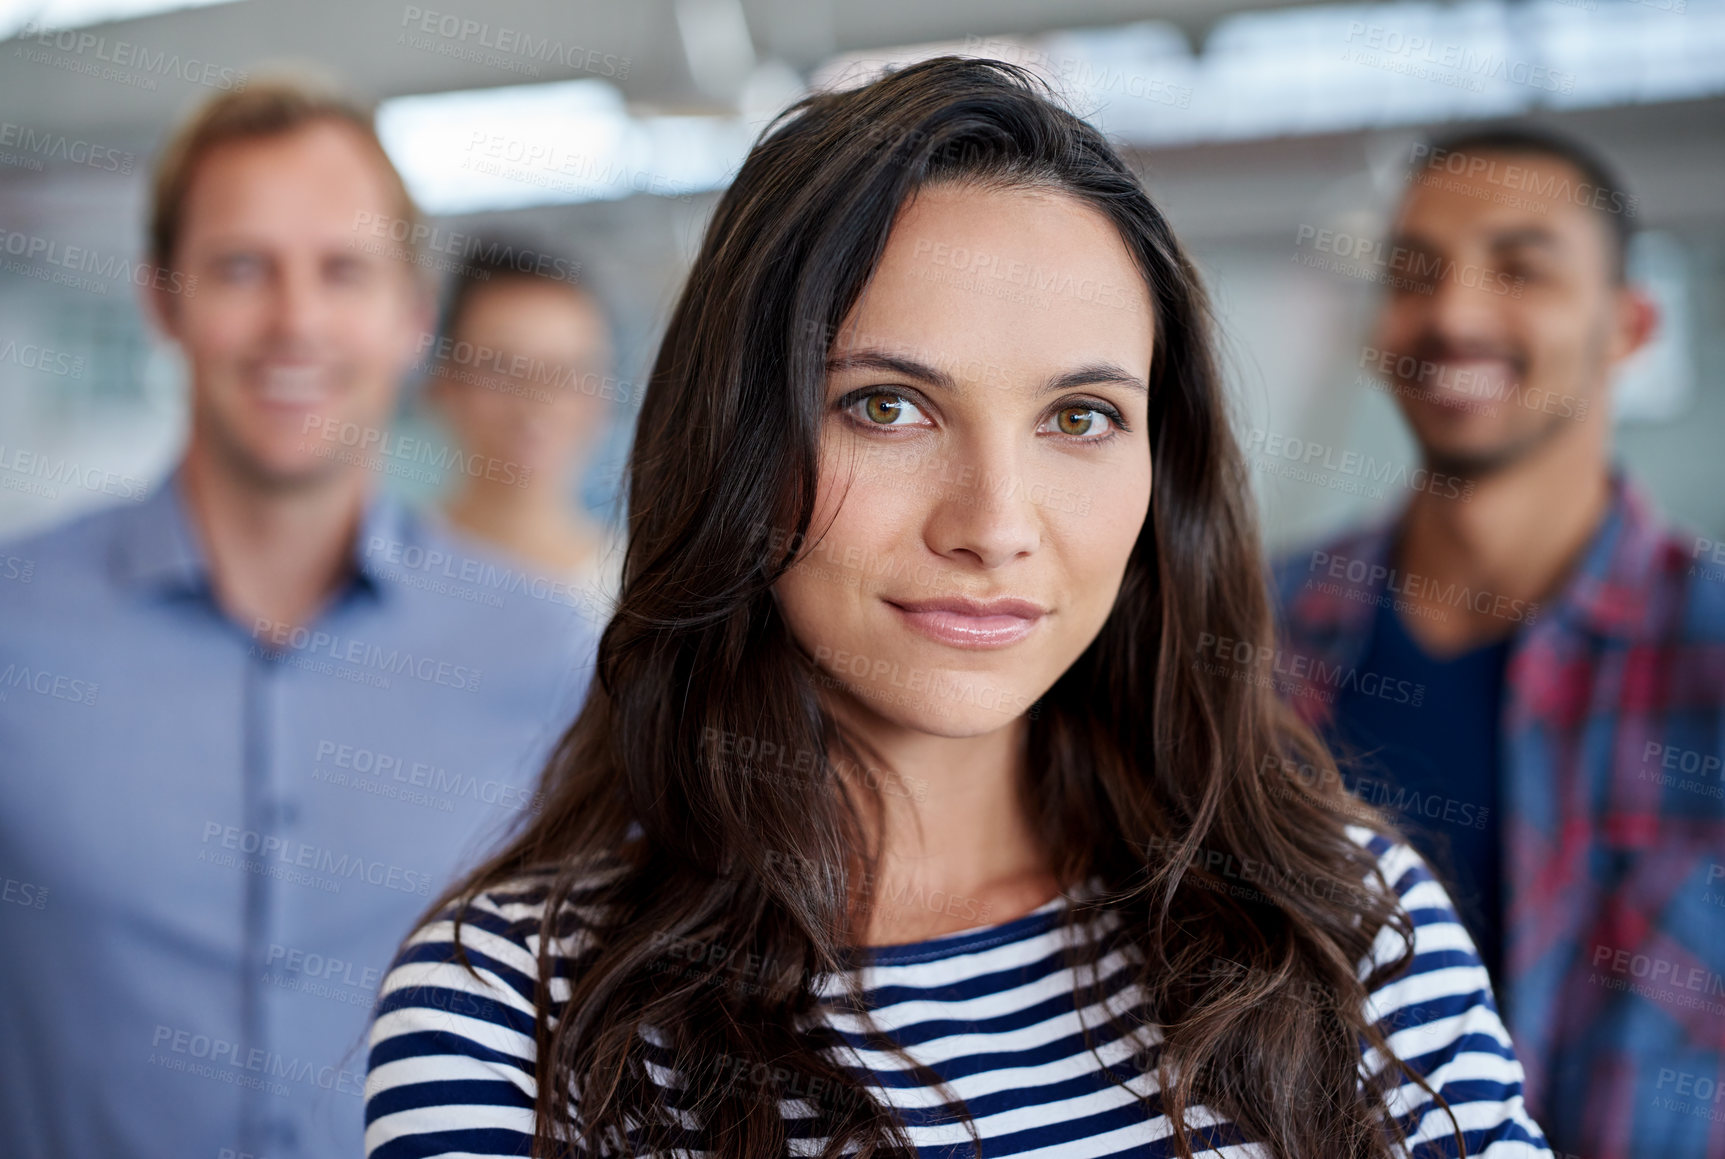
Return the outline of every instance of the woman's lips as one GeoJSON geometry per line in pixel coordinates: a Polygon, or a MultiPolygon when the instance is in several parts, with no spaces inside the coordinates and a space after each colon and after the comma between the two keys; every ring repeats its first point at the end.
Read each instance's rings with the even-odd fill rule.
{"type": "Polygon", "coordinates": [[[887,601],[911,629],[935,641],[955,647],[977,650],[1004,648],[1022,640],[1034,630],[1046,613],[1043,609],[1027,601],[1015,599],[981,601],[947,599],[900,603],[887,601]]]}

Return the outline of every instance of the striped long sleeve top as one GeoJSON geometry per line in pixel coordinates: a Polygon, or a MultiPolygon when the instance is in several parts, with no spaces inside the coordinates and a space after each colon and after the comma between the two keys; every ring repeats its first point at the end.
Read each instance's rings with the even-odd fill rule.
{"type": "MultiPolygon", "coordinates": [[[[1109,1032],[1102,1003],[1130,1011],[1135,989],[1117,914],[1069,928],[1061,921],[1064,895],[1015,920],[919,942],[862,950],[854,967],[874,1026],[943,1079],[968,1112],[985,1156],[1055,1159],[1174,1155],[1172,1124],[1136,1096],[1157,1107],[1155,1067],[1143,1063],[1157,1035],[1123,1037],[1109,1032]],[[1123,943],[1098,954],[1096,1004],[1082,1005],[1062,939],[1074,931],[1123,943]]],[[[412,934],[384,981],[371,1034],[366,1100],[366,1159],[527,1155],[534,1131],[536,958],[546,890],[529,880],[480,894],[462,922],[461,940],[479,976],[454,963],[447,910],[412,934]]],[[[1369,995],[1369,1009],[1395,1051],[1447,1100],[1471,1156],[1505,1159],[1551,1156],[1543,1136],[1522,1105],[1523,1072],[1500,1020],[1486,973],[1444,890],[1410,847],[1353,829],[1374,855],[1415,922],[1412,965],[1369,995]]],[[[893,1107],[922,1158],[974,1155],[971,1135],[933,1085],[926,1085],[892,1052],[874,1049],[844,995],[844,978],[822,979],[820,1014],[843,1064],[893,1107]]],[[[1457,1155],[1452,1120],[1419,1085],[1406,1080],[1389,1098],[1415,1159],[1457,1155]]],[[[1268,1153],[1201,1106],[1187,1113],[1195,1142],[1228,1159],[1258,1159],[1268,1153]]],[[[806,1100],[820,1093],[786,1088],[773,1085],[797,1155],[819,1153],[806,1100]]],[[[579,897],[565,903],[578,916],[573,934],[554,945],[553,1007],[569,995],[567,965],[582,952],[579,897]]],[[[1360,976],[1403,951],[1400,937],[1387,929],[1380,934],[1360,976]]],[[[649,1067],[675,1107],[679,1076],[662,1065],[649,1067]]],[[[727,1074],[739,1085],[772,1078],[740,1063],[727,1074]]],[[[698,1126],[690,1126],[688,1155],[703,1154],[698,1126]]],[[[650,1064],[657,1037],[643,1029],[650,1064]]],[[[1364,1067],[1383,1065],[1368,1053],[1364,1067]]]]}

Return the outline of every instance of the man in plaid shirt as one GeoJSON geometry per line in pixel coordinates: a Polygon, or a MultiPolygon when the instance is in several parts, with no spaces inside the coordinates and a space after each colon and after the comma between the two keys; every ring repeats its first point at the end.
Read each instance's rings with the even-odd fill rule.
{"type": "Polygon", "coordinates": [[[1609,454],[1611,372],[1652,334],[1655,308],[1623,275],[1634,200],[1591,151],[1541,132],[1496,130],[1420,147],[1387,251],[1396,270],[1363,361],[1395,395],[1422,453],[1409,498],[1385,523],[1283,559],[1276,572],[1283,636],[1274,664],[1292,703],[1337,746],[1354,792],[1399,818],[1453,890],[1490,970],[1526,1076],[1526,1101],[1558,1154],[1593,1159],[1699,1159],[1725,1153],[1725,543],[1672,530],[1609,454]]]}

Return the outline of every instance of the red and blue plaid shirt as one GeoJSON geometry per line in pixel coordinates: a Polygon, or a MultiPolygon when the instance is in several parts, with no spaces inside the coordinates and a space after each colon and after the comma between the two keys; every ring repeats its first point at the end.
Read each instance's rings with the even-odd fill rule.
{"type": "MultiPolygon", "coordinates": [[[[1725,1155],[1725,669],[1725,549],[1709,540],[1679,535],[1662,522],[1639,489],[1614,471],[1609,512],[1556,597],[1535,608],[1497,608],[1514,625],[1500,718],[1501,781],[1497,795],[1505,850],[1503,1012],[1526,1072],[1525,1099],[1557,1152],[1587,1159],[1700,1159],[1725,1155]]],[[[1410,587],[1389,562],[1400,513],[1390,521],[1283,560],[1275,570],[1283,633],[1277,667],[1290,701],[1310,723],[1327,733],[1335,697],[1327,688],[1365,657],[1377,604],[1410,587]]]]}

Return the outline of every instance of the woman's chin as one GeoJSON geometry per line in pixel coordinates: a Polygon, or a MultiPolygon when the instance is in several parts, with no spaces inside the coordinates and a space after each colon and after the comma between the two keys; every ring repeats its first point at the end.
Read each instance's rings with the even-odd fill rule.
{"type": "Polygon", "coordinates": [[[1034,698],[1016,688],[974,681],[936,692],[870,684],[846,686],[850,697],[866,711],[893,726],[930,735],[956,739],[989,735],[1026,714],[1034,703],[1034,698]]]}

